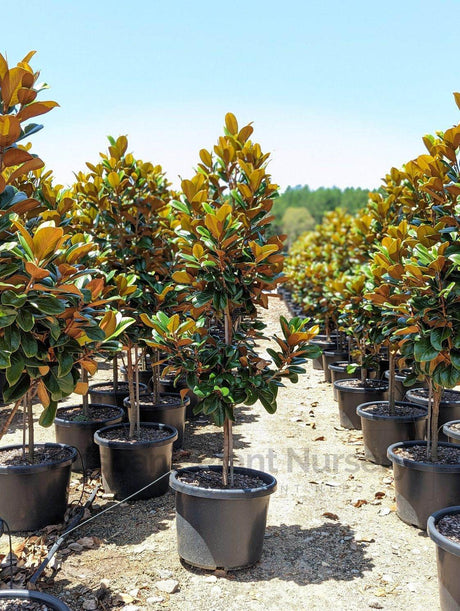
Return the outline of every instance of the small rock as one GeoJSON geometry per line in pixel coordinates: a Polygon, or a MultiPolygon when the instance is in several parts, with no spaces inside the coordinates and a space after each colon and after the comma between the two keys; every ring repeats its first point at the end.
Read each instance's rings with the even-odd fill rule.
{"type": "Polygon", "coordinates": [[[114,498],[114,494],[112,493],[104,493],[100,496],[104,499],[112,499],[114,498]]]}
{"type": "Polygon", "coordinates": [[[179,588],[179,583],[177,580],[171,579],[168,579],[157,582],[155,584],[158,589],[163,592],[170,594],[177,592],[179,588]]]}
{"type": "Polygon", "coordinates": [[[217,586],[213,586],[210,591],[211,596],[216,597],[217,597],[221,596],[222,592],[222,590],[220,586],[216,585],[217,586]]]}
{"type": "Polygon", "coordinates": [[[73,551],[80,552],[84,549],[82,545],[76,542],[75,542],[68,544],[68,549],[72,550],[73,551]]]}
{"type": "Polygon", "coordinates": [[[217,581],[217,576],[213,575],[210,575],[204,578],[204,580],[205,582],[210,583],[216,583],[217,581]]]}
{"type": "Polygon", "coordinates": [[[135,588],[131,590],[130,589],[129,593],[135,600],[138,597],[139,593],[139,588],[135,588]]]}
{"type": "Polygon", "coordinates": [[[151,596],[146,599],[146,604],[151,606],[164,601],[164,597],[160,596],[151,596]]]}
{"type": "Polygon", "coordinates": [[[110,584],[110,580],[106,578],[102,579],[101,579],[100,583],[100,587],[104,589],[108,589],[108,588],[110,584]]]}
{"type": "Polygon", "coordinates": [[[124,606],[121,608],[121,611],[140,611],[140,607],[137,605],[133,604],[129,604],[124,606]]]}
{"type": "Polygon", "coordinates": [[[410,592],[415,593],[417,590],[417,588],[415,584],[413,583],[408,583],[407,586],[407,588],[410,592]]]}
{"type": "Polygon", "coordinates": [[[82,608],[86,611],[93,611],[97,610],[98,606],[98,604],[97,599],[93,598],[89,598],[84,600],[82,604],[82,608]]]}
{"type": "Polygon", "coordinates": [[[163,580],[166,580],[172,578],[173,576],[173,572],[169,570],[167,570],[158,569],[154,572],[163,580]]]}
{"type": "Polygon", "coordinates": [[[392,512],[391,511],[388,507],[384,507],[379,511],[379,515],[384,516],[388,515],[392,512]]]}
{"type": "Polygon", "coordinates": [[[112,598],[112,603],[115,605],[120,604],[120,603],[125,605],[133,602],[133,597],[126,593],[116,593],[112,598]]]}

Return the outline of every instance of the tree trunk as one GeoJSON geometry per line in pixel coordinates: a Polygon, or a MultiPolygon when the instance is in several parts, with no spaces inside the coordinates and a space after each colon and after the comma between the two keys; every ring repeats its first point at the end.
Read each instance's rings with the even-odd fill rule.
{"type": "Polygon", "coordinates": [[[112,366],[113,380],[113,388],[116,393],[118,390],[118,357],[115,355],[112,366]]]}
{"type": "Polygon", "coordinates": [[[25,396],[27,415],[28,425],[27,423],[28,435],[28,451],[31,462],[33,462],[34,458],[34,433],[33,410],[32,405],[31,394],[29,390],[25,396]]]}
{"type": "Polygon", "coordinates": [[[438,429],[439,413],[439,409],[442,393],[443,388],[435,384],[433,391],[432,418],[431,416],[431,458],[434,463],[438,460],[438,429]]]}
{"type": "Polygon", "coordinates": [[[128,379],[129,399],[130,406],[129,413],[129,437],[133,438],[135,434],[136,422],[136,412],[135,405],[136,401],[135,394],[133,379],[134,371],[133,372],[132,347],[129,343],[127,351],[127,375],[128,379]]]}
{"type": "Polygon", "coordinates": [[[395,372],[396,352],[389,345],[389,408],[389,414],[394,417],[395,414],[395,372]]]}
{"type": "MultiPolygon", "coordinates": [[[[88,396],[88,390],[82,397],[83,413],[86,420],[90,419],[89,418],[89,414],[88,403],[89,405],[88,396]]],[[[88,382],[88,373],[82,366],[81,371],[82,382],[87,384],[88,382]]]]}

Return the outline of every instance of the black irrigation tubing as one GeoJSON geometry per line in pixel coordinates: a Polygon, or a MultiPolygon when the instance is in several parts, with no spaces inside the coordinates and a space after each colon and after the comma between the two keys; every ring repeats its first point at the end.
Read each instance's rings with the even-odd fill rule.
{"type": "Polygon", "coordinates": [[[10,577],[10,589],[13,589],[13,558],[12,541],[10,529],[7,522],[0,517],[0,537],[4,532],[5,526],[6,528],[9,540],[9,557],[10,577]]]}
{"type": "Polygon", "coordinates": [[[171,473],[171,470],[170,470],[158,478],[130,495],[103,510],[97,514],[80,523],[81,518],[84,514],[84,509],[90,507],[93,502],[99,488],[99,485],[95,488],[88,500],[75,517],[71,521],[69,525],[62,535],[58,538],[50,550],[47,555],[29,581],[30,584],[36,584],[36,583],[56,552],[69,534],[81,527],[98,518],[108,511],[118,507],[123,503],[129,500],[138,494],[156,483],[171,473]]]}

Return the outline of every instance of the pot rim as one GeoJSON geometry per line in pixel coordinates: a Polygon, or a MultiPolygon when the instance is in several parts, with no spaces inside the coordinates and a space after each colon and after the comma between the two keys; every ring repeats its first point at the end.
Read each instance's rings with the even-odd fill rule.
{"type": "Polygon", "coordinates": [[[58,611],[70,610],[66,603],[54,596],[49,594],[33,590],[15,589],[5,589],[0,591],[0,599],[17,598],[25,600],[33,600],[45,603],[49,603],[51,605],[58,611]]]}
{"type": "MultiPolygon", "coordinates": [[[[34,448],[45,447],[56,447],[65,448],[71,450],[71,454],[69,457],[60,459],[52,462],[32,464],[30,465],[0,465],[0,475],[6,475],[12,473],[33,473],[44,472],[71,465],[77,459],[78,453],[77,449],[69,444],[52,442],[34,444],[34,448]]],[[[22,444],[13,444],[0,447],[0,452],[23,447],[22,444]]]]}
{"type": "Polygon", "coordinates": [[[429,516],[427,523],[427,531],[431,539],[440,547],[445,551],[460,557],[460,543],[456,543],[439,532],[436,525],[443,516],[451,514],[460,514],[460,505],[456,505],[440,509],[429,516]]]}
{"type": "Polygon", "coordinates": [[[265,486],[261,486],[256,488],[242,489],[210,489],[198,486],[193,486],[179,480],[178,475],[185,471],[191,472],[196,472],[202,470],[222,471],[222,465],[196,465],[189,467],[183,468],[171,471],[169,483],[171,487],[174,491],[196,497],[213,499],[232,500],[240,500],[246,498],[255,498],[269,495],[275,492],[277,488],[277,479],[272,475],[263,471],[242,467],[234,467],[235,473],[242,473],[257,477],[267,482],[265,486]]]}
{"type": "MultiPolygon", "coordinates": [[[[105,386],[114,382],[109,381],[93,384],[89,386],[88,392],[95,391],[105,394],[125,394],[127,390],[120,390],[120,389],[116,391],[112,389],[113,390],[101,390],[100,387],[105,386]]],[[[139,385],[140,389],[148,390],[148,386],[140,382],[139,385]]],[[[128,385],[127,381],[122,380],[117,383],[120,385],[128,385]]]]}
{"type": "Polygon", "coordinates": [[[357,378],[348,378],[335,381],[333,385],[336,389],[347,393],[347,392],[360,394],[367,393],[377,392],[379,393],[388,391],[389,384],[382,380],[377,380],[369,379],[374,382],[373,386],[361,388],[357,387],[347,387],[347,384],[355,380],[362,381],[357,378]],[[378,381],[378,385],[374,384],[378,381]]]}
{"type": "MultiPolygon", "coordinates": [[[[161,391],[160,396],[170,396],[177,397],[181,403],[171,404],[163,404],[159,403],[157,404],[152,402],[144,401],[144,404],[150,403],[149,404],[146,409],[170,410],[174,410],[181,409],[187,407],[190,403],[190,398],[186,396],[183,400],[178,393],[162,392],[161,391]]],[[[123,399],[123,403],[126,408],[130,409],[129,396],[123,399]]],[[[139,395],[140,402],[142,403],[142,397],[151,397],[152,393],[147,392],[139,395]]]]}
{"type": "Polygon", "coordinates": [[[63,427],[72,427],[92,425],[97,423],[102,425],[106,422],[109,422],[118,418],[123,418],[124,414],[124,409],[113,405],[96,403],[89,403],[88,405],[89,409],[94,408],[108,408],[119,412],[118,416],[114,416],[101,420],[77,420],[79,421],[69,420],[59,416],[59,412],[68,409],[78,407],[82,407],[82,404],[61,406],[61,407],[57,409],[56,416],[54,422],[63,427]]]}
{"type": "Polygon", "coordinates": [[[443,433],[453,438],[460,439],[460,431],[452,431],[450,427],[451,425],[456,424],[460,424],[460,420],[451,420],[453,421],[446,422],[443,426],[443,433]]]}
{"type": "Polygon", "coordinates": [[[406,405],[423,411],[418,415],[393,415],[395,416],[376,414],[363,410],[364,407],[377,404],[388,404],[390,401],[371,401],[358,405],[356,409],[356,413],[363,418],[370,420],[390,420],[402,423],[409,422],[413,422],[425,419],[428,417],[428,410],[421,406],[416,405],[407,401],[395,401],[396,405],[402,406],[406,405]]]}
{"type": "Polygon", "coordinates": [[[94,433],[94,442],[98,445],[104,447],[109,447],[113,449],[128,450],[136,450],[140,448],[146,448],[154,446],[158,447],[170,444],[177,440],[178,436],[178,432],[176,428],[171,425],[160,423],[146,423],[140,422],[141,427],[149,428],[152,427],[170,430],[170,435],[164,439],[158,440],[128,442],[105,439],[100,436],[101,431],[110,430],[117,428],[129,429],[129,424],[118,423],[118,424],[102,427],[94,433]]]}
{"type": "MultiPolygon", "coordinates": [[[[445,389],[458,394],[458,399],[450,400],[444,400],[441,395],[441,398],[440,406],[455,407],[460,406],[460,391],[453,389],[445,389]]],[[[423,390],[428,392],[428,389],[421,387],[412,388],[408,389],[406,393],[406,398],[409,393],[411,397],[416,391],[423,390]]],[[[419,397],[415,396],[415,397],[411,399],[413,403],[419,401],[423,404],[428,404],[428,397],[419,397]]]]}
{"type": "MultiPolygon", "coordinates": [[[[456,464],[439,464],[413,460],[401,457],[395,454],[394,451],[397,447],[418,445],[427,446],[427,441],[423,440],[414,440],[410,441],[398,442],[393,444],[388,447],[387,454],[388,459],[393,463],[413,470],[433,472],[452,472],[450,473],[460,472],[460,463],[456,464]]],[[[437,446],[446,447],[452,447],[458,449],[458,445],[452,443],[440,441],[437,446]]]]}

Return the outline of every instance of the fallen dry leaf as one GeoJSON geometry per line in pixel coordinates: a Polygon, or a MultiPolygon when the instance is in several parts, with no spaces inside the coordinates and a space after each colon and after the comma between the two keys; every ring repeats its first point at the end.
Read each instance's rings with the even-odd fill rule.
{"type": "Polygon", "coordinates": [[[357,508],[359,508],[364,505],[369,503],[368,502],[368,501],[364,499],[359,499],[353,503],[353,506],[357,508]]]}
{"type": "Polygon", "coordinates": [[[386,496],[386,493],[384,492],[378,491],[380,492],[376,492],[374,496],[375,496],[376,499],[381,499],[386,496]]]}
{"type": "Polygon", "coordinates": [[[320,436],[316,438],[312,441],[324,441],[326,440],[325,437],[326,436],[320,436]]]}
{"type": "Polygon", "coordinates": [[[324,512],[321,516],[331,520],[339,520],[339,516],[337,514],[329,512],[324,512]]]}

